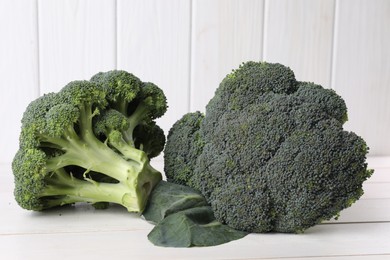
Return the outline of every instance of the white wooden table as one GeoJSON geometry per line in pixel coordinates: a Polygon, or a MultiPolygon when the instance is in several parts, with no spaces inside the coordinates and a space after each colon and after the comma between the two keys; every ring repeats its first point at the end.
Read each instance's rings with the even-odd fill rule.
{"type": "MultiPolygon", "coordinates": [[[[137,215],[128,213],[121,207],[112,207],[107,210],[94,210],[91,206],[83,205],[47,211],[43,213],[23,210],[15,202],[13,196],[13,180],[10,164],[0,164],[0,259],[138,259],[307,259],[360,259],[390,259],[390,156],[380,158],[369,158],[369,166],[377,170],[370,180],[365,183],[365,195],[350,208],[343,211],[338,221],[331,221],[309,229],[303,234],[252,234],[240,240],[219,246],[206,248],[193,248],[185,249],[164,248],[153,246],[147,239],[148,232],[152,229],[152,225],[143,220],[137,215]]],[[[154,163],[160,170],[163,166],[158,163],[154,163]]]]}

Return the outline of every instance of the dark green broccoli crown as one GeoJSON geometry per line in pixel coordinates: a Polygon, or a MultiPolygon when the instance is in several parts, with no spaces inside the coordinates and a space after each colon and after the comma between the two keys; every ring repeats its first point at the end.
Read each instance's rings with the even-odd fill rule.
{"type": "Polygon", "coordinates": [[[367,147],[363,139],[354,134],[343,131],[339,125],[327,125],[326,130],[319,128],[308,130],[296,131],[290,135],[286,141],[282,143],[279,149],[269,161],[263,171],[268,184],[268,190],[273,202],[273,209],[276,213],[273,219],[274,225],[273,230],[283,232],[297,232],[302,231],[324,220],[328,220],[339,213],[343,209],[350,206],[354,202],[363,194],[362,184],[372,173],[366,169],[365,157],[367,152],[367,147]]]}
{"type": "Polygon", "coordinates": [[[250,183],[249,180],[234,180],[234,184],[231,179],[231,181],[222,186],[215,189],[219,192],[213,192],[210,198],[212,202],[212,208],[216,218],[224,223],[229,223],[234,226],[236,230],[251,230],[251,232],[267,232],[273,229],[274,224],[273,219],[274,212],[271,210],[273,201],[267,189],[267,187],[264,181],[250,183]]]}
{"type": "Polygon", "coordinates": [[[199,134],[200,125],[204,117],[202,113],[198,112],[186,114],[172,126],[168,134],[168,141],[164,153],[165,159],[164,170],[166,174],[168,181],[173,181],[180,184],[186,184],[191,178],[195,168],[196,160],[203,148],[203,142],[199,134]]]}
{"type": "Polygon", "coordinates": [[[224,78],[212,99],[211,99],[206,107],[206,112],[207,116],[220,117],[225,110],[240,110],[256,100],[258,96],[268,92],[277,93],[291,93],[295,91],[297,87],[297,83],[292,70],[280,64],[275,63],[257,62],[248,62],[243,64],[238,68],[224,78]]]}
{"type": "Polygon", "coordinates": [[[206,114],[200,124],[192,134],[187,124],[183,124],[180,120],[173,126],[168,137],[165,153],[166,174],[171,181],[188,185],[201,191],[206,197],[214,210],[218,220],[238,229],[253,232],[277,231],[282,232],[299,232],[335,215],[360,197],[362,193],[362,184],[372,173],[366,169],[365,157],[369,149],[362,139],[355,134],[343,130],[342,125],[346,120],[347,109],[344,100],[333,91],[311,83],[297,82],[291,70],[279,64],[247,62],[225,78],[206,108],[206,114]],[[190,150],[191,146],[198,147],[195,141],[196,137],[204,142],[200,150],[190,150]],[[177,159],[182,157],[187,161],[181,162],[177,159]],[[188,168],[192,173],[185,173],[188,168]]]}
{"type": "Polygon", "coordinates": [[[325,89],[319,85],[312,83],[304,82],[300,82],[297,91],[293,94],[302,99],[308,103],[315,104],[316,107],[340,122],[344,124],[347,120],[347,108],[344,100],[333,90],[329,89],[325,89]]]}
{"type": "Polygon", "coordinates": [[[267,92],[282,93],[293,93],[296,89],[296,83],[293,71],[289,68],[281,64],[276,63],[256,62],[249,61],[240,65],[241,66],[225,77],[221,84],[222,88],[230,87],[234,92],[240,95],[248,95],[248,91],[253,90],[258,94],[267,92]],[[233,87],[239,85],[240,85],[240,88],[233,87]]]}

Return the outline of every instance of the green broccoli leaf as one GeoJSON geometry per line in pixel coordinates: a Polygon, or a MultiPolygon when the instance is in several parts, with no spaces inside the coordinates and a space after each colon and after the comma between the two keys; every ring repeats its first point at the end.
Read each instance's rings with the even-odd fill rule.
{"type": "Polygon", "coordinates": [[[149,199],[148,205],[143,214],[146,220],[150,221],[157,224],[149,234],[148,238],[154,245],[168,247],[189,247],[198,246],[198,247],[218,245],[239,239],[247,235],[247,232],[238,231],[220,223],[215,218],[212,210],[203,196],[197,191],[189,187],[168,182],[162,181],[154,188],[149,199]]]}
{"type": "Polygon", "coordinates": [[[199,207],[191,208],[172,214],[165,218],[158,224],[153,229],[148,235],[148,239],[156,246],[171,247],[197,247],[214,246],[222,244],[245,237],[248,233],[235,230],[226,225],[222,224],[215,219],[213,212],[210,206],[199,207]]]}
{"type": "Polygon", "coordinates": [[[145,219],[154,223],[158,223],[166,217],[171,214],[187,209],[208,205],[206,200],[200,193],[193,189],[189,187],[164,181],[160,181],[158,185],[154,188],[149,198],[148,205],[143,214],[145,219]]]}

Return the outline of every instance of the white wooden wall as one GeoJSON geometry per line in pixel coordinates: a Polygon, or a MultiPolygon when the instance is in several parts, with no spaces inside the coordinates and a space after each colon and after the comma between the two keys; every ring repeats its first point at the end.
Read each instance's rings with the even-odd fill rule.
{"type": "Polygon", "coordinates": [[[2,126],[0,131],[0,162],[10,162],[17,150],[21,116],[28,103],[43,93],[57,91],[70,81],[77,79],[89,79],[95,72],[116,69],[126,69],[146,81],[152,81],[161,87],[167,95],[170,108],[165,117],[158,121],[166,131],[185,112],[203,109],[223,77],[242,62],[249,60],[279,62],[291,67],[299,80],[312,81],[334,89],[345,98],[349,111],[349,121],[345,127],[364,137],[371,149],[371,155],[390,155],[390,105],[386,103],[390,98],[390,0],[68,0],[0,0],[0,109],[2,126]]]}

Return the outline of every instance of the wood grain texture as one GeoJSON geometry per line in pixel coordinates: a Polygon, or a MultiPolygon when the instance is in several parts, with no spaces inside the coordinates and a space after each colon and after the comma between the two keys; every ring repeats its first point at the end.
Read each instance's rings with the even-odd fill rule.
{"type": "Polygon", "coordinates": [[[73,80],[88,79],[97,72],[115,69],[116,65],[116,52],[115,1],[95,0],[60,0],[56,1],[46,0],[38,0],[39,26],[39,47],[41,90],[41,94],[61,89],[64,85],[73,80]]]}
{"type": "Polygon", "coordinates": [[[34,0],[29,1],[17,0],[5,0],[0,2],[0,33],[1,37],[0,44],[0,76],[1,80],[0,87],[1,92],[0,99],[1,126],[0,137],[1,148],[0,151],[0,162],[10,162],[18,149],[18,139],[20,131],[20,121],[25,108],[29,102],[37,97],[39,92],[38,61],[37,6],[34,0]]]}
{"type": "Polygon", "coordinates": [[[390,253],[390,243],[388,239],[390,232],[390,223],[368,223],[366,224],[334,224],[320,225],[303,234],[251,234],[242,239],[218,246],[201,248],[166,248],[154,246],[147,239],[147,235],[151,228],[147,229],[135,229],[119,231],[91,232],[74,232],[39,234],[29,234],[0,236],[0,247],[2,256],[6,259],[79,259],[81,255],[94,259],[160,259],[165,260],[178,259],[228,259],[232,260],[237,259],[288,259],[293,258],[306,259],[306,257],[323,257],[319,259],[327,259],[332,256],[338,259],[345,256],[354,257],[373,255],[382,255],[384,260],[390,253]],[[74,245],[71,251],[69,245],[74,245]]]}
{"type": "Polygon", "coordinates": [[[294,72],[297,80],[314,82],[328,88],[330,87],[330,81],[332,57],[333,31],[334,9],[334,0],[296,0],[292,1],[288,0],[266,0],[264,39],[264,60],[268,61],[281,63],[290,67],[294,72]]]}
{"type": "Polygon", "coordinates": [[[166,133],[175,121],[188,111],[189,87],[189,63],[190,41],[190,0],[170,0],[166,1],[150,0],[144,0],[126,1],[118,0],[118,68],[126,70],[133,73],[143,81],[149,81],[154,83],[162,89],[167,96],[169,108],[164,117],[158,120],[158,124],[163,128],[166,133]]]}
{"type": "Polygon", "coordinates": [[[390,107],[389,103],[390,95],[390,1],[384,0],[345,0],[337,2],[337,25],[335,39],[335,49],[333,69],[333,87],[346,101],[349,112],[349,121],[346,125],[347,129],[355,131],[365,139],[371,150],[371,155],[388,155],[390,151],[390,107]]]}
{"type": "Polygon", "coordinates": [[[263,8],[264,2],[256,0],[247,0],[243,1],[235,0],[219,0],[213,1],[201,0],[193,1],[192,16],[191,85],[191,111],[199,110],[204,112],[205,106],[214,94],[215,90],[224,77],[243,62],[250,60],[258,61],[262,58],[263,24],[263,8]]]}

